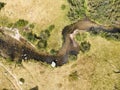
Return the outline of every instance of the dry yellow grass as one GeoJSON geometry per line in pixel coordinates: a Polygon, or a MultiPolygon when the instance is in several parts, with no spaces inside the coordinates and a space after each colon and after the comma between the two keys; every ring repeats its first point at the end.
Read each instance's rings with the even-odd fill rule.
{"type": "Polygon", "coordinates": [[[23,19],[28,20],[28,21],[37,23],[42,27],[46,26],[46,25],[54,23],[56,19],[61,18],[62,15],[63,17],[63,14],[61,9],[61,5],[66,3],[66,0],[59,0],[61,1],[55,0],[45,0],[47,1],[41,0],[0,0],[0,2],[5,2],[6,4],[5,8],[1,11],[1,15],[2,14],[14,20],[17,19],[23,19]]]}

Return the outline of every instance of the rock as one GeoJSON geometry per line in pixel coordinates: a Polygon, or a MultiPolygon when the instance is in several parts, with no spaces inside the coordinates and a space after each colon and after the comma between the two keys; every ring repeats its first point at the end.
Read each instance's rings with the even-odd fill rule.
{"type": "Polygon", "coordinates": [[[53,61],[51,64],[52,67],[56,67],[56,63],[53,61]]]}

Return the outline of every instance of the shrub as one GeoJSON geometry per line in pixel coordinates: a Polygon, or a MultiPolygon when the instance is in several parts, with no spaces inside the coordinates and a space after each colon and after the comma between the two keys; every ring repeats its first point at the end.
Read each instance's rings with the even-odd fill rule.
{"type": "Polygon", "coordinates": [[[10,23],[6,26],[9,28],[13,27],[14,23],[10,23]]]}
{"type": "Polygon", "coordinates": [[[39,90],[38,86],[36,86],[30,89],[28,90],[39,90]]]}
{"type": "Polygon", "coordinates": [[[14,27],[18,28],[22,28],[28,25],[28,21],[23,19],[19,19],[14,25],[14,27]]]}
{"type": "Polygon", "coordinates": [[[115,40],[120,41],[120,33],[107,33],[102,37],[104,37],[109,40],[115,40]]]}
{"type": "Polygon", "coordinates": [[[63,4],[62,6],[61,4],[61,8],[63,11],[66,7],[67,6],[63,4]]]}
{"type": "Polygon", "coordinates": [[[35,39],[35,35],[31,32],[27,33],[26,34],[26,38],[30,41],[34,41],[35,39]]]}
{"type": "Polygon", "coordinates": [[[48,30],[43,31],[41,32],[39,38],[40,36],[40,39],[45,41],[49,38],[50,34],[48,30]]]}
{"type": "Polygon", "coordinates": [[[91,44],[89,42],[85,41],[83,42],[81,42],[80,47],[80,51],[84,53],[90,50],[91,44]]]}
{"type": "Polygon", "coordinates": [[[37,43],[38,48],[46,48],[47,44],[47,41],[41,40],[37,43]]]}
{"type": "Polygon", "coordinates": [[[72,72],[69,76],[69,81],[74,81],[79,79],[79,76],[77,71],[72,72]]]}
{"type": "Polygon", "coordinates": [[[57,51],[53,49],[51,49],[50,52],[52,55],[56,55],[57,53],[57,51]]]}
{"type": "Polygon", "coordinates": [[[24,83],[26,81],[22,78],[18,79],[20,80],[20,82],[24,83]]]}
{"type": "Polygon", "coordinates": [[[103,34],[103,31],[105,31],[101,28],[99,28],[91,27],[89,31],[91,35],[98,35],[103,34]]]}
{"type": "Polygon", "coordinates": [[[2,2],[0,2],[0,11],[6,4],[7,3],[2,2]]]}
{"type": "Polygon", "coordinates": [[[120,33],[118,32],[114,32],[114,33],[108,30],[106,30],[98,28],[93,28],[95,29],[92,29],[89,31],[91,35],[98,35],[108,40],[115,40],[120,41],[120,33]]]}
{"type": "Polygon", "coordinates": [[[55,25],[50,25],[48,29],[50,32],[55,28],[55,25]]]}

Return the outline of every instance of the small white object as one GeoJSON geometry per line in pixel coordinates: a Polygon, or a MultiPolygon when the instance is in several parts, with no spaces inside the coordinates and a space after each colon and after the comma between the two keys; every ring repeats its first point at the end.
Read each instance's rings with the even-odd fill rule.
{"type": "Polygon", "coordinates": [[[23,58],[26,60],[27,60],[27,57],[23,58]]]}
{"type": "Polygon", "coordinates": [[[51,64],[52,67],[55,67],[56,65],[57,64],[53,61],[51,64]]]}
{"type": "Polygon", "coordinates": [[[24,83],[20,81],[19,80],[19,84],[22,85],[24,83]]]}
{"type": "Polygon", "coordinates": [[[22,55],[25,56],[27,56],[27,54],[22,55]]]}

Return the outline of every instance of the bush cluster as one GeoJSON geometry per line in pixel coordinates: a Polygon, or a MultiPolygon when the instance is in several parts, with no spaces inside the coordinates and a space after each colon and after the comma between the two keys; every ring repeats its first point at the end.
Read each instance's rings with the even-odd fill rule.
{"type": "Polygon", "coordinates": [[[18,21],[14,23],[14,27],[18,28],[22,28],[28,25],[29,22],[28,21],[23,19],[19,19],[18,21]]]}
{"type": "Polygon", "coordinates": [[[48,29],[41,31],[40,35],[38,36],[37,36],[39,40],[39,42],[37,44],[38,48],[46,48],[47,46],[47,41],[50,36],[51,31],[55,28],[55,25],[50,25],[48,28],[48,29]]]}
{"type": "Polygon", "coordinates": [[[119,6],[120,4],[120,0],[88,0],[87,7],[89,7],[88,14],[89,12],[89,17],[94,20],[100,23],[109,25],[113,24],[117,24],[120,20],[120,10],[119,12],[120,8],[119,6]]]}
{"type": "Polygon", "coordinates": [[[84,0],[68,0],[68,1],[70,5],[70,9],[68,13],[68,16],[70,20],[74,21],[78,20],[82,18],[85,18],[85,16],[89,17],[91,19],[96,22],[103,24],[110,25],[114,25],[118,27],[120,27],[119,25],[120,17],[120,0],[86,0],[88,1],[84,0]]]}
{"type": "Polygon", "coordinates": [[[47,44],[47,41],[50,35],[50,32],[47,30],[43,31],[42,31],[39,36],[39,42],[37,44],[38,47],[41,48],[46,48],[47,44]]]}
{"type": "Polygon", "coordinates": [[[9,23],[8,22],[7,27],[12,28],[25,29],[25,28],[30,29],[34,29],[35,26],[34,23],[30,23],[26,20],[22,19],[20,19],[14,23],[9,23]]]}
{"type": "Polygon", "coordinates": [[[85,10],[86,8],[84,4],[85,4],[85,0],[68,0],[68,1],[70,5],[70,9],[68,13],[68,16],[71,21],[75,21],[79,20],[79,19],[84,17],[85,15],[85,10]]]}

